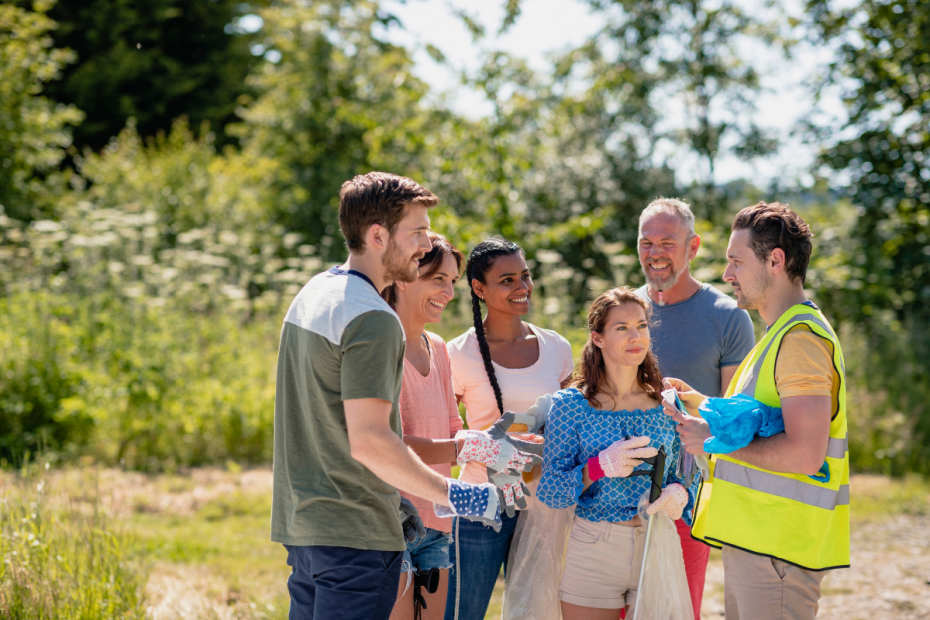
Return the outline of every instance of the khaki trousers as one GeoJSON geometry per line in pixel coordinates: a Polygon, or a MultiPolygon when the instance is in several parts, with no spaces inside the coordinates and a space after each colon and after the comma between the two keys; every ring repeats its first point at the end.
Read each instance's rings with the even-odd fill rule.
{"type": "Polygon", "coordinates": [[[821,583],[826,571],[813,572],[772,558],[757,555],[724,545],[722,552],[725,584],[725,620],[812,620],[816,617],[821,590],[821,583]]]}

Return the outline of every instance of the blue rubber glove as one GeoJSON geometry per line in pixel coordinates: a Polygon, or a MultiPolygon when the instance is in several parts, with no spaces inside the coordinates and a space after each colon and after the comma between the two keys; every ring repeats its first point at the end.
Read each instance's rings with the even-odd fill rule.
{"type": "Polygon", "coordinates": [[[458,516],[469,520],[481,522],[499,532],[502,526],[500,504],[495,486],[491,483],[472,484],[454,479],[447,479],[449,507],[434,503],[433,507],[437,517],[449,517],[458,516]]]}

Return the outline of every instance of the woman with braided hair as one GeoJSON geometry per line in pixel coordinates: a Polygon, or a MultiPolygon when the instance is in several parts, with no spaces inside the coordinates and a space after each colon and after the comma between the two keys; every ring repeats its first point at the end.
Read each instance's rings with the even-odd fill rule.
{"type": "MultiPolygon", "coordinates": [[[[529,310],[534,285],[522,250],[517,244],[498,238],[491,238],[477,245],[469,255],[466,270],[472,300],[474,327],[448,343],[455,395],[465,404],[468,428],[480,430],[497,421],[505,411],[527,412],[539,396],[553,393],[566,385],[573,371],[572,351],[567,340],[553,331],[540,328],[522,320],[529,310]],[[488,313],[482,318],[482,303],[488,313]]],[[[506,574],[511,563],[517,564],[524,557],[519,540],[532,538],[523,526],[529,513],[552,510],[529,497],[529,508],[511,517],[502,513],[503,526],[500,533],[472,520],[456,519],[453,528],[453,562],[445,620],[483,620],[497,578],[503,565],[506,574]]],[[[488,481],[486,468],[477,463],[467,463],[461,470],[460,479],[471,482],[488,481]]],[[[556,572],[553,597],[551,607],[558,618],[558,576],[556,572]]],[[[520,588],[536,588],[543,584],[521,584],[520,588]]]]}

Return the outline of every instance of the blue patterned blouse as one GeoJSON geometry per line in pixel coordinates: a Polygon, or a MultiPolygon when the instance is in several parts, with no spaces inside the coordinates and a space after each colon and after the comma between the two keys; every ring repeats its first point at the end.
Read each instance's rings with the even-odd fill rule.
{"type": "MultiPolygon", "coordinates": [[[[664,486],[681,480],[675,476],[675,469],[681,447],[674,421],[662,411],[661,405],[645,411],[601,411],[591,407],[578,389],[571,388],[555,393],[546,425],[543,470],[538,490],[538,498],[551,508],[564,508],[577,504],[576,515],[592,522],[631,520],[637,513],[638,500],[649,490],[650,477],[614,478],[604,477],[596,481],[583,493],[583,468],[588,459],[597,455],[617,440],[639,436],[649,436],[653,447],[665,446],[667,454],[664,486]]],[[[683,517],[690,526],[695,484],[688,490],[689,499],[683,517]]],[[[649,469],[650,465],[643,463],[636,470],[649,469]]]]}

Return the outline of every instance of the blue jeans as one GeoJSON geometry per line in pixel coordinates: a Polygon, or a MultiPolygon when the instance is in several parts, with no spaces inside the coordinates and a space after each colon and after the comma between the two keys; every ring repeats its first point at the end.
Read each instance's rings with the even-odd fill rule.
{"type": "Polygon", "coordinates": [[[376,551],[333,546],[298,546],[284,545],[288,552],[287,564],[293,568],[287,584],[290,595],[289,620],[327,620],[331,618],[367,620],[388,620],[396,600],[403,552],[376,551]]]}
{"type": "Polygon", "coordinates": [[[483,620],[498,576],[502,566],[506,575],[509,551],[519,515],[512,517],[501,514],[503,524],[500,532],[494,532],[492,528],[476,522],[456,517],[453,526],[453,541],[451,557],[453,568],[450,575],[445,620],[483,620]]]}
{"type": "Polygon", "coordinates": [[[444,569],[449,569],[451,565],[450,555],[451,535],[431,528],[426,528],[427,535],[413,543],[408,543],[400,572],[405,573],[412,567],[417,570],[427,571],[433,568],[444,569]]]}

